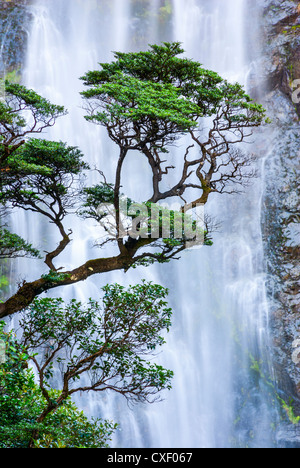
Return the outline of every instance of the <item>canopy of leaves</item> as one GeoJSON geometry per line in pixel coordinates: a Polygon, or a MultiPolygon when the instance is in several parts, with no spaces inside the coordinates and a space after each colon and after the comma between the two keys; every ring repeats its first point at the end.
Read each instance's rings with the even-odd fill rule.
{"type": "Polygon", "coordinates": [[[192,60],[178,57],[185,51],[178,42],[170,43],[167,42],[162,45],[151,45],[149,50],[135,53],[126,53],[116,52],[114,55],[117,61],[110,63],[100,63],[101,71],[90,71],[82,78],[85,84],[96,89],[99,84],[103,84],[107,82],[113,82],[120,71],[127,76],[131,76],[139,80],[148,82],[170,84],[175,88],[180,90],[181,95],[194,101],[198,106],[198,115],[204,115],[211,114],[215,109],[215,105],[219,103],[223,96],[221,91],[218,86],[223,80],[217,73],[203,68],[200,63],[192,60]],[[196,92],[198,99],[190,99],[196,97],[196,92]]]}
{"type": "MultiPolygon", "coordinates": [[[[128,76],[119,71],[115,76],[113,82],[108,82],[82,93],[87,98],[92,98],[95,96],[103,96],[103,111],[98,112],[86,117],[89,120],[112,127],[116,125],[120,128],[131,122],[138,125],[139,129],[139,134],[136,139],[136,143],[142,142],[156,141],[156,142],[173,134],[183,132],[196,125],[192,117],[201,114],[201,111],[197,105],[182,97],[180,91],[171,84],[164,84],[147,81],[142,81],[131,76],[128,76]]],[[[129,133],[126,138],[130,137],[129,133]]]]}
{"type": "Polygon", "coordinates": [[[62,373],[61,387],[62,393],[58,401],[62,401],[65,397],[79,391],[89,390],[101,392],[109,389],[124,395],[129,401],[154,401],[153,396],[164,389],[169,389],[172,372],[156,364],[146,361],[145,357],[165,342],[162,332],[170,327],[171,311],[164,299],[168,291],[161,286],[144,282],[126,289],[118,284],[104,286],[103,306],[91,299],[86,306],[74,299],[67,305],[60,299],[45,298],[34,301],[25,312],[21,324],[23,331],[22,341],[29,355],[40,349],[39,355],[33,359],[35,365],[40,376],[40,382],[51,377],[53,366],[60,366],[62,373]],[[84,373],[91,382],[83,387],[80,378],[84,373]]]}
{"type": "Polygon", "coordinates": [[[25,256],[35,257],[36,258],[41,258],[38,250],[33,248],[32,245],[27,242],[19,236],[10,232],[4,228],[0,228],[0,259],[7,258],[13,258],[25,256]]]}
{"type": "Polygon", "coordinates": [[[232,192],[231,183],[242,184],[253,176],[253,171],[248,169],[253,161],[248,155],[233,147],[247,139],[252,134],[251,129],[261,125],[265,118],[265,109],[250,98],[240,84],[228,82],[213,71],[204,69],[200,63],[186,58],[179,57],[184,51],[178,42],[170,43],[166,42],[161,45],[151,45],[148,51],[128,53],[115,52],[115,61],[108,63],[100,63],[100,70],[86,72],[82,79],[89,90],[82,92],[87,102],[88,120],[105,126],[111,139],[124,150],[133,149],[140,151],[147,158],[153,174],[153,189],[152,202],[171,197],[181,197],[189,188],[201,195],[186,206],[198,203],[206,204],[210,192],[232,192]],[[176,168],[182,166],[181,178],[168,190],[161,192],[162,180],[175,167],[167,159],[162,160],[161,153],[168,153],[173,145],[183,134],[191,134],[190,145],[183,150],[181,160],[177,161],[176,168]],[[191,160],[191,147],[196,147],[191,160]]]}
{"type": "Polygon", "coordinates": [[[32,138],[19,148],[7,161],[7,172],[9,172],[7,178],[11,177],[15,174],[20,176],[29,174],[32,175],[36,174],[54,176],[60,174],[77,174],[84,169],[88,169],[88,165],[82,161],[83,155],[78,148],[69,146],[65,143],[32,138]]]}
{"type": "MultiPolygon", "coordinates": [[[[43,423],[37,423],[38,418],[47,404],[40,388],[36,383],[33,371],[28,366],[29,356],[16,338],[13,331],[4,332],[5,322],[0,322],[0,342],[5,345],[5,359],[0,364],[0,448],[28,448],[33,433],[37,433],[37,438],[34,442],[34,447],[39,448],[100,448],[107,447],[113,433],[117,426],[109,421],[99,419],[89,420],[76,406],[69,398],[56,411],[49,414],[43,423]]],[[[49,394],[54,401],[57,396],[57,391],[49,389],[49,394]]]]}
{"type": "Polygon", "coordinates": [[[91,187],[87,187],[83,188],[82,193],[82,198],[83,202],[80,209],[78,210],[78,214],[84,218],[91,218],[96,220],[99,222],[107,215],[109,211],[109,207],[113,207],[115,198],[113,184],[101,183],[91,187]],[[101,211],[101,207],[106,208],[101,211]]]}
{"type": "MultiPolygon", "coordinates": [[[[214,115],[222,105],[226,103],[233,107],[248,109],[254,111],[256,119],[261,120],[264,114],[262,106],[256,105],[245,92],[242,86],[236,83],[232,84],[222,78],[215,72],[203,68],[199,62],[177,56],[184,53],[180,43],[176,42],[170,43],[166,42],[161,45],[151,45],[148,51],[133,53],[116,52],[114,55],[116,60],[110,63],[100,63],[101,70],[88,72],[82,77],[83,83],[91,88],[87,91],[82,93],[86,98],[99,98],[109,90],[108,96],[113,96],[118,101],[122,96],[122,91],[117,90],[121,78],[126,83],[125,76],[129,83],[134,83],[137,87],[137,95],[141,81],[145,87],[153,85],[153,89],[164,90],[165,95],[172,94],[180,100],[184,97],[190,104],[185,108],[187,114],[191,119],[214,115]],[[158,88],[157,84],[164,85],[158,88]],[[134,81],[130,81],[132,77],[134,81]]],[[[242,114],[236,114],[234,119],[242,118],[242,114]]],[[[159,105],[163,103],[159,99],[159,105]]],[[[134,112],[133,116],[139,114],[134,112]]],[[[151,107],[152,100],[149,101],[151,107]]]]}
{"type": "MultiPolygon", "coordinates": [[[[64,107],[52,104],[48,100],[44,98],[39,95],[34,91],[25,87],[25,86],[15,83],[11,83],[7,80],[5,83],[5,92],[7,96],[7,102],[14,102],[14,100],[18,100],[26,109],[30,109],[35,112],[36,116],[43,117],[56,116],[64,113],[65,111],[64,107]]],[[[10,109],[11,112],[14,109],[10,109]]],[[[9,110],[8,108],[8,113],[10,113],[9,110]]]]}
{"type": "Polygon", "coordinates": [[[36,133],[40,133],[46,128],[53,125],[58,117],[66,114],[64,107],[52,104],[46,99],[37,94],[35,91],[29,89],[22,85],[5,81],[5,90],[3,98],[0,103],[0,142],[3,146],[0,156],[0,161],[5,161],[11,152],[15,150],[23,142],[26,135],[36,133]]]}
{"type": "Polygon", "coordinates": [[[74,200],[75,192],[73,188],[73,184],[83,170],[88,169],[88,165],[83,162],[83,156],[79,149],[75,147],[69,147],[66,143],[37,139],[31,139],[21,146],[9,156],[1,170],[0,191],[0,203],[8,205],[38,212],[62,219],[69,207],[74,205],[74,200]]]}

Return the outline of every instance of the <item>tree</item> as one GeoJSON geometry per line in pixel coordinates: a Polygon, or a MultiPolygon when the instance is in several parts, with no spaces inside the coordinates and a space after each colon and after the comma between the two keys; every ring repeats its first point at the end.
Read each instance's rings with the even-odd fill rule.
{"type": "Polygon", "coordinates": [[[79,193],[79,188],[74,188],[79,184],[81,172],[89,166],[82,161],[83,156],[77,147],[68,147],[65,143],[36,139],[30,139],[14,151],[13,155],[8,156],[6,163],[9,168],[2,177],[1,185],[0,202],[5,206],[27,210],[40,214],[57,226],[62,239],[59,246],[52,252],[46,254],[45,263],[50,269],[55,270],[53,263],[54,258],[59,255],[70,242],[70,238],[64,228],[62,221],[66,215],[70,212],[79,193]]]}
{"type": "Polygon", "coordinates": [[[13,234],[8,230],[4,228],[0,228],[0,259],[10,258],[14,258],[27,256],[37,258],[42,258],[38,250],[33,248],[31,244],[30,244],[25,241],[19,235],[13,234]]]}
{"type": "MultiPolygon", "coordinates": [[[[19,236],[10,232],[5,226],[3,220],[7,214],[8,208],[6,201],[10,200],[10,196],[18,194],[20,199],[25,196],[26,192],[22,192],[21,179],[25,174],[30,175],[39,168],[31,161],[26,162],[26,158],[20,157],[20,149],[26,148],[25,139],[29,135],[42,133],[47,128],[54,125],[57,118],[66,114],[65,109],[61,106],[54,105],[34,92],[21,85],[5,81],[5,92],[0,101],[0,186],[1,193],[0,208],[0,258],[15,258],[21,256],[29,256],[37,258],[40,256],[38,250],[33,248],[31,244],[27,242],[19,236]]],[[[29,190],[27,192],[27,198],[33,198],[33,192],[29,190]]],[[[22,209],[28,209],[26,203],[22,203],[22,209]]],[[[19,206],[15,203],[9,203],[13,206],[19,206]]],[[[34,186],[30,181],[27,185],[34,186]]],[[[46,167],[42,166],[43,170],[47,171],[46,167]]],[[[41,166],[42,158],[39,164],[41,166]]]]}
{"type": "MultiPolygon", "coordinates": [[[[0,448],[29,448],[29,446],[36,448],[98,448],[107,447],[113,433],[118,427],[109,421],[100,419],[90,420],[77,408],[70,398],[66,399],[63,404],[50,414],[42,423],[36,422],[47,403],[40,388],[35,382],[35,375],[28,365],[30,359],[23,345],[17,340],[13,331],[4,332],[5,323],[0,321],[0,341],[5,344],[5,362],[0,362],[0,448]],[[32,438],[34,434],[38,435],[36,439],[32,438]]],[[[57,396],[57,392],[49,388],[48,392],[53,401],[57,396]]]]}
{"type": "Polygon", "coordinates": [[[66,114],[64,107],[51,104],[49,101],[43,98],[33,91],[28,89],[24,86],[15,83],[11,83],[6,80],[4,97],[1,97],[0,106],[0,126],[1,144],[0,159],[1,165],[7,161],[9,157],[21,146],[25,143],[25,139],[27,135],[37,134],[41,133],[47,128],[54,125],[58,117],[62,116],[66,114]],[[23,117],[27,114],[27,118],[23,117]]]}
{"type": "MultiPolygon", "coordinates": [[[[1,424],[25,435],[28,442],[28,433],[31,428],[30,447],[42,438],[44,433],[51,435],[52,424],[64,414],[64,408],[72,409],[70,397],[76,393],[89,391],[98,392],[113,391],[125,396],[128,401],[152,402],[156,401],[161,390],[171,388],[170,383],[173,376],[173,372],[144,359],[150,354],[152,359],[156,349],[165,343],[163,332],[168,331],[171,324],[171,311],[165,300],[168,290],[156,284],[143,282],[127,289],[117,284],[104,286],[103,305],[91,298],[85,306],[80,302],[73,300],[66,305],[62,299],[43,298],[35,300],[23,313],[20,323],[22,336],[19,343],[14,343],[10,334],[5,337],[10,359],[15,358],[14,362],[0,366],[0,410],[5,421],[0,421],[0,442],[1,440],[1,424]],[[53,375],[53,369],[61,371],[61,378],[56,377],[56,391],[51,390],[51,379],[53,375]],[[38,388],[34,382],[32,371],[23,369],[31,361],[35,368],[38,379],[38,388]],[[31,409],[31,403],[35,398],[37,393],[39,402],[31,409]],[[22,422],[22,432],[19,426],[22,422]]],[[[100,426],[106,436],[111,426],[107,423],[100,426]]],[[[66,436],[67,427],[59,437],[60,443],[66,436]]],[[[81,417],[80,421],[89,424],[81,417]]]]}
{"type": "Polygon", "coordinates": [[[0,423],[0,434],[17,434],[22,443],[30,437],[30,446],[55,447],[57,437],[63,446],[81,445],[80,434],[84,431],[91,435],[85,446],[102,445],[112,430],[111,425],[94,426],[72,406],[70,396],[81,391],[115,391],[131,401],[156,401],[161,390],[170,388],[173,372],[144,359],[164,343],[163,333],[170,327],[171,311],[164,300],[168,291],[160,286],[144,282],[127,290],[118,285],[106,286],[103,290],[103,304],[90,298],[86,305],[73,299],[68,305],[59,298],[37,298],[41,294],[61,286],[75,284],[96,274],[132,268],[156,262],[168,262],[197,241],[211,246],[210,227],[206,219],[200,227],[191,210],[199,204],[206,204],[210,194],[236,191],[235,185],[244,185],[253,175],[250,165],[251,157],[241,152],[239,145],[250,136],[252,129],[261,125],[266,117],[264,109],[252,101],[239,84],[231,84],[212,71],[206,70],[197,62],[177,57],[184,52],[178,42],[150,46],[149,51],[129,54],[115,53],[115,62],[102,64],[100,70],[88,72],[82,78],[87,89],[82,92],[87,111],[86,121],[103,126],[118,151],[114,181],[108,181],[101,167],[97,167],[100,182],[91,187],[86,184],[85,174],[91,170],[79,148],[36,137],[67,112],[62,106],[53,105],[33,91],[5,81],[5,97],[0,104],[0,203],[2,219],[0,226],[0,259],[27,256],[39,259],[42,255],[31,243],[10,232],[6,214],[17,209],[33,212],[55,226],[60,237],[59,243],[42,254],[49,271],[31,283],[24,279],[13,296],[0,305],[0,317],[7,317],[21,310],[24,315],[21,324],[23,331],[16,367],[19,374],[1,364],[0,371],[4,383],[0,389],[0,404],[11,405],[12,419],[0,423]],[[60,254],[66,250],[72,241],[73,231],[67,224],[71,214],[98,222],[107,234],[104,240],[95,239],[95,247],[101,250],[99,255],[72,270],[57,264],[60,254]],[[152,174],[151,179],[152,193],[143,200],[131,200],[130,194],[122,193],[125,161],[133,150],[148,162],[152,174]],[[53,368],[61,370],[60,387],[55,391],[50,388],[53,368]],[[107,242],[114,242],[118,251],[112,256],[103,256],[101,249],[107,242]],[[62,424],[65,410],[73,423],[57,432],[53,427],[57,423],[62,424]],[[178,209],[163,208],[158,204],[165,200],[181,202],[178,209]],[[176,175],[172,183],[165,184],[175,167],[170,158],[176,148],[176,175]],[[38,385],[33,380],[33,376],[26,368],[28,359],[36,367],[38,385]],[[20,391],[25,388],[26,396],[20,404],[20,391]],[[10,393],[5,390],[10,381],[12,385],[10,393]],[[28,408],[32,401],[36,402],[31,412],[28,408]]]}
{"type": "Polygon", "coordinates": [[[48,404],[38,420],[40,422],[67,398],[75,393],[86,391],[102,392],[108,390],[112,390],[123,395],[130,401],[153,401],[156,394],[163,388],[170,388],[171,372],[155,364],[145,361],[144,356],[153,355],[154,350],[166,342],[160,334],[171,326],[171,311],[164,299],[168,292],[164,287],[144,282],[127,289],[117,284],[104,286],[103,306],[97,301],[90,299],[86,306],[75,300],[65,305],[62,299],[37,299],[25,310],[21,325],[23,335],[22,342],[30,357],[35,351],[40,350],[39,356],[31,358],[37,370],[40,387],[48,404]],[[46,388],[53,366],[62,370],[61,393],[55,402],[49,396],[46,388]],[[84,375],[87,379],[85,383],[79,378],[84,375]]]}
{"type": "MultiPolygon", "coordinates": [[[[251,157],[241,152],[238,144],[248,139],[253,129],[265,122],[265,110],[259,105],[254,103],[239,84],[231,84],[212,71],[206,70],[197,62],[178,56],[184,52],[179,43],[166,43],[152,46],[148,51],[136,53],[115,53],[115,62],[101,64],[101,70],[89,72],[82,78],[88,89],[82,92],[88,110],[86,119],[105,128],[109,137],[119,150],[114,181],[107,181],[101,167],[97,168],[100,178],[99,183],[92,187],[80,186],[85,171],[89,170],[79,150],[62,143],[31,139],[25,141],[24,137],[41,131],[54,123],[65,111],[62,107],[54,105],[21,86],[6,83],[7,101],[1,104],[1,168],[0,202],[8,209],[20,208],[41,214],[58,228],[61,238],[58,245],[43,258],[50,272],[32,282],[24,281],[17,292],[0,306],[0,317],[6,317],[28,306],[39,294],[54,288],[82,281],[93,275],[116,270],[126,271],[130,268],[155,262],[166,262],[178,256],[195,236],[192,230],[183,229],[180,236],[172,221],[168,237],[159,228],[154,238],[151,231],[151,205],[166,200],[180,200],[184,220],[193,206],[206,203],[210,194],[236,191],[235,186],[246,183],[253,174],[250,164],[251,157]],[[106,222],[112,212],[104,207],[109,204],[114,208],[116,228],[115,240],[119,252],[111,257],[99,256],[69,271],[55,264],[55,259],[67,248],[72,238],[72,230],[66,228],[67,215],[77,207],[77,215],[106,222]],[[132,151],[138,151],[148,162],[152,172],[152,194],[145,200],[130,200],[130,194],[121,193],[124,163],[132,151]],[[173,169],[169,156],[179,143],[182,151],[175,165],[182,170],[178,180],[166,190],[165,181],[173,169]],[[135,235],[123,235],[122,203],[125,196],[125,218],[135,221],[135,235]],[[137,202],[148,208],[148,227],[140,236],[145,219],[139,219],[137,202]],[[24,109],[30,110],[34,123],[26,123],[20,113],[24,109]],[[189,137],[186,145],[181,136],[189,137]]],[[[208,225],[203,223],[203,244],[211,245],[208,225]]],[[[163,216],[159,215],[159,225],[163,224],[163,216]]],[[[101,248],[103,242],[96,245],[101,248]]]]}
{"type": "MultiPolygon", "coordinates": [[[[177,57],[184,52],[179,42],[151,46],[149,51],[136,53],[115,53],[116,62],[102,63],[100,71],[88,72],[82,79],[90,89],[81,93],[87,100],[88,120],[106,127],[109,136],[120,148],[119,169],[129,150],[137,150],[147,158],[153,174],[153,193],[150,200],[154,202],[174,196],[181,197],[190,188],[200,191],[201,196],[189,204],[207,202],[208,196],[211,192],[224,192],[228,187],[228,182],[241,183],[254,174],[243,169],[250,165],[251,159],[233,147],[251,136],[251,129],[261,125],[265,117],[265,112],[261,105],[254,103],[239,84],[231,84],[216,73],[202,68],[201,63],[177,57]],[[167,161],[162,159],[170,151],[169,147],[185,133],[189,133],[197,151],[192,160],[187,160],[192,146],[186,147],[178,164],[183,165],[182,173],[178,182],[171,188],[164,192],[160,189],[164,178],[172,168],[167,161]],[[196,182],[190,182],[192,175],[196,176],[196,182]],[[204,125],[209,125],[208,130],[204,131],[204,125]]],[[[115,188],[119,190],[119,178],[117,173],[115,188]]]]}

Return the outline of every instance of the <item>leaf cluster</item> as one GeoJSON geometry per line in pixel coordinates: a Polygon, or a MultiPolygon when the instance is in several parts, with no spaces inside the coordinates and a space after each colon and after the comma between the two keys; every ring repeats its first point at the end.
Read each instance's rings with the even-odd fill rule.
{"type": "MultiPolygon", "coordinates": [[[[40,388],[36,383],[34,373],[28,366],[29,356],[15,336],[13,331],[5,332],[5,323],[0,321],[0,338],[6,348],[6,358],[4,363],[0,363],[0,448],[28,448],[33,435],[36,434],[37,438],[33,442],[34,448],[100,448],[107,447],[113,433],[118,426],[107,420],[95,419],[89,420],[76,406],[69,398],[42,422],[37,422],[47,403],[40,388]]],[[[54,401],[58,395],[57,391],[49,389],[49,395],[54,401]]]]}
{"type": "Polygon", "coordinates": [[[46,392],[47,381],[51,378],[54,366],[61,368],[61,386],[62,392],[58,400],[58,404],[68,396],[79,391],[89,390],[101,392],[109,389],[122,394],[130,401],[151,401],[153,395],[157,394],[163,389],[170,388],[172,372],[145,360],[146,356],[165,343],[165,339],[161,333],[168,330],[171,324],[171,310],[164,299],[168,291],[161,286],[144,282],[126,289],[118,284],[109,285],[103,288],[103,305],[91,299],[85,306],[80,302],[73,300],[66,304],[60,299],[47,298],[35,300],[24,313],[21,323],[23,335],[22,341],[29,355],[39,349],[39,355],[33,359],[40,379],[40,384],[46,392]],[[85,375],[89,382],[84,386],[80,378],[85,375]]]}
{"type": "Polygon", "coordinates": [[[170,131],[177,132],[183,131],[195,125],[192,116],[199,115],[200,111],[197,105],[181,97],[180,90],[170,84],[163,84],[150,81],[143,81],[137,78],[119,72],[115,75],[113,83],[110,81],[99,86],[82,93],[84,97],[89,98],[96,96],[103,96],[104,111],[87,117],[87,120],[98,121],[105,124],[112,124],[115,122],[138,122],[140,127],[144,127],[155,123],[159,127],[165,122],[173,123],[174,128],[170,127],[170,131]]]}
{"type": "Polygon", "coordinates": [[[33,248],[32,244],[29,243],[16,234],[11,233],[11,232],[4,228],[0,228],[0,259],[7,258],[14,258],[18,257],[27,256],[37,258],[41,258],[39,251],[37,249],[33,248]]]}
{"type": "Polygon", "coordinates": [[[103,183],[89,187],[84,187],[81,194],[82,196],[82,202],[81,207],[78,211],[79,216],[87,219],[89,218],[94,219],[100,223],[105,216],[112,210],[106,209],[109,207],[114,206],[115,196],[113,184],[103,183]]]}
{"type": "Polygon", "coordinates": [[[180,57],[184,51],[179,42],[166,42],[161,45],[150,45],[147,51],[128,53],[114,52],[115,61],[108,63],[100,63],[100,70],[89,71],[81,78],[88,90],[81,93],[87,101],[87,120],[105,126],[109,136],[124,151],[137,150],[147,158],[152,171],[153,196],[149,199],[153,202],[172,197],[181,197],[188,207],[197,203],[205,204],[210,193],[215,192],[223,193],[231,183],[243,184],[244,180],[248,180],[253,174],[244,170],[248,165],[249,158],[241,156],[233,147],[247,139],[251,134],[251,129],[261,125],[265,118],[265,109],[251,99],[240,84],[228,82],[213,71],[203,68],[199,62],[180,57]],[[189,134],[193,145],[187,146],[176,166],[183,166],[179,181],[168,190],[161,192],[164,178],[175,167],[166,159],[162,160],[162,154],[168,154],[171,148],[183,134],[189,134]],[[194,201],[188,204],[182,195],[190,189],[201,194],[194,201]],[[189,159],[191,147],[196,147],[193,158],[189,159]]]}
{"type": "MultiPolygon", "coordinates": [[[[264,112],[262,106],[255,104],[245,92],[242,86],[237,83],[232,84],[220,77],[216,72],[203,68],[199,62],[177,56],[184,53],[180,43],[176,42],[170,43],[166,42],[161,45],[150,45],[149,50],[133,53],[114,52],[115,61],[110,63],[100,63],[101,70],[88,72],[81,78],[89,89],[81,94],[87,98],[99,98],[106,94],[122,104],[122,99],[126,104],[135,102],[133,98],[141,94],[142,98],[144,90],[150,88],[158,97],[157,115],[160,115],[159,108],[164,109],[163,99],[159,99],[161,91],[164,97],[180,101],[186,100],[186,107],[177,109],[179,113],[182,111],[186,116],[190,116],[191,121],[187,124],[186,128],[195,126],[195,120],[205,116],[211,116],[217,113],[219,108],[225,104],[230,104],[231,107],[249,109],[255,112],[256,118],[261,119],[264,112]],[[126,90],[126,83],[128,83],[128,93],[122,93],[122,83],[126,90]],[[131,90],[131,83],[137,87],[135,95],[131,90]]],[[[132,111],[133,120],[138,117],[139,112],[132,111]]],[[[149,108],[153,102],[152,93],[150,92],[149,108]]],[[[171,114],[163,114],[165,118],[171,118],[171,114]]],[[[239,116],[243,114],[236,114],[234,119],[239,120],[239,116]]],[[[143,102],[141,98],[141,102],[137,101],[137,106],[143,102]]]]}
{"type": "Polygon", "coordinates": [[[66,112],[63,106],[51,104],[48,100],[42,97],[34,91],[16,83],[10,83],[6,79],[4,89],[4,95],[0,103],[0,142],[4,147],[5,151],[0,154],[0,161],[4,162],[12,152],[22,144],[27,134],[40,133],[46,128],[53,125],[58,117],[65,115],[66,112]]]}
{"type": "Polygon", "coordinates": [[[83,155],[77,147],[69,147],[66,143],[37,139],[30,139],[10,155],[6,161],[5,166],[0,169],[2,172],[0,184],[0,203],[7,206],[17,207],[41,213],[55,220],[63,218],[70,207],[74,205],[76,192],[74,188],[74,182],[78,180],[81,172],[89,167],[83,160],[83,155]]]}

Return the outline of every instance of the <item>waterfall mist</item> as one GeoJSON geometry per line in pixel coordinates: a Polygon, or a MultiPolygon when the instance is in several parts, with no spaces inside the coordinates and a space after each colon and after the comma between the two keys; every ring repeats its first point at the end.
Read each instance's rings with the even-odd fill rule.
{"type": "MultiPolygon", "coordinates": [[[[215,234],[213,246],[184,252],[180,260],[164,265],[152,266],[125,273],[118,272],[89,279],[82,284],[57,290],[55,294],[84,301],[91,297],[99,298],[101,286],[112,281],[125,285],[137,283],[143,278],[157,282],[170,289],[170,303],[174,311],[173,324],[163,352],[155,359],[175,372],[172,390],[163,394],[164,401],[148,406],[127,407],[126,401],[111,394],[99,397],[91,394],[83,396],[76,401],[87,414],[115,420],[121,428],[114,437],[113,447],[168,447],[172,448],[267,447],[276,446],[276,433],[272,428],[278,422],[267,382],[272,373],[268,327],[268,311],[261,230],[261,203],[264,179],[264,159],[257,161],[258,177],[242,195],[214,195],[205,210],[222,224],[215,234]],[[263,373],[254,368],[259,362],[263,373]]],[[[250,66],[245,51],[245,30],[246,0],[172,0],[170,11],[163,11],[158,0],[149,1],[148,16],[136,12],[138,3],[127,0],[96,1],[88,0],[36,0],[32,6],[33,21],[30,32],[27,59],[23,75],[24,83],[56,104],[63,104],[70,112],[44,137],[63,141],[82,150],[91,166],[97,164],[109,181],[114,171],[114,147],[101,129],[86,122],[79,93],[83,88],[79,77],[89,70],[96,69],[98,62],[113,60],[112,51],[127,51],[145,49],[149,43],[171,40],[182,42],[187,56],[216,71],[229,80],[245,83],[250,66]]],[[[97,227],[75,218],[70,221],[74,240],[61,259],[61,264],[72,269],[99,252],[92,247],[93,236],[97,235],[97,227]]],[[[13,221],[34,244],[44,250],[56,239],[55,231],[36,216],[26,214],[14,216],[13,221]]],[[[148,168],[133,154],[124,183],[128,195],[143,198],[148,168]]],[[[47,270],[35,261],[19,260],[19,275],[26,271],[34,278],[47,270]]],[[[92,183],[97,181],[98,172],[91,172],[92,183]]],[[[255,153],[255,146],[248,148],[255,153]]]]}

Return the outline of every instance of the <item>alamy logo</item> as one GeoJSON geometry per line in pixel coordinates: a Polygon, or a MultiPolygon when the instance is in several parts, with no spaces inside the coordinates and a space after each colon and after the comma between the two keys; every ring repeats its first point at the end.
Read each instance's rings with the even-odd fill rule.
{"type": "Polygon", "coordinates": [[[297,79],[292,82],[292,88],[293,92],[292,95],[292,99],[293,103],[298,104],[300,103],[300,79],[297,79]]]}
{"type": "Polygon", "coordinates": [[[2,364],[6,362],[6,345],[4,341],[2,340],[0,340],[0,364],[2,364]]]}
{"type": "Polygon", "coordinates": [[[101,226],[104,228],[109,238],[114,239],[123,239],[127,237],[135,239],[170,239],[184,242],[187,248],[203,245],[205,235],[204,204],[196,204],[192,209],[187,212],[178,204],[167,205],[166,203],[161,205],[154,203],[136,203],[124,197],[120,200],[118,214],[113,205],[104,203],[98,206],[98,213],[101,226]]]}

